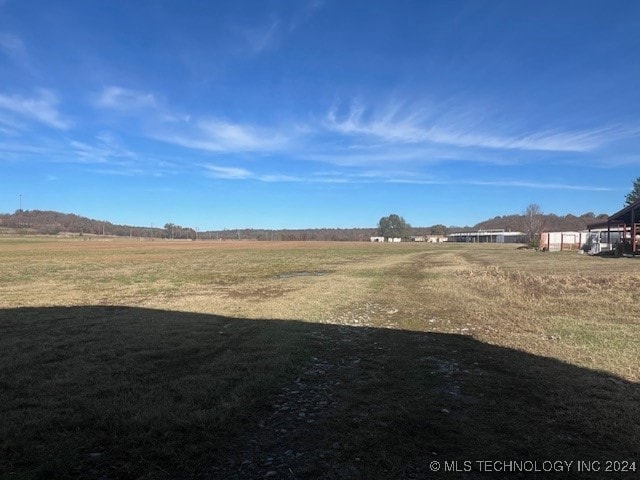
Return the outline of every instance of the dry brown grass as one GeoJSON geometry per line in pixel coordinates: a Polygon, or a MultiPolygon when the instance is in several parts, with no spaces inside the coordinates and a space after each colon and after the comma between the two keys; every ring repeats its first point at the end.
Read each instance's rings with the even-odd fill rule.
{"type": "Polygon", "coordinates": [[[0,283],[0,308],[31,306],[121,305],[216,314],[244,318],[296,319],[324,323],[341,323],[469,334],[489,343],[519,348],[592,368],[601,368],[636,382],[640,377],[638,339],[640,284],[640,270],[636,260],[594,258],[571,253],[546,254],[497,245],[384,245],[295,242],[288,243],[232,242],[145,242],[122,240],[0,241],[0,263],[3,273],[0,283]]]}
{"type": "Polygon", "coordinates": [[[640,380],[640,315],[637,310],[640,293],[640,264],[635,259],[606,259],[589,257],[571,253],[546,254],[533,251],[521,251],[509,246],[491,245],[436,246],[412,256],[410,261],[396,265],[379,288],[378,302],[386,301],[400,312],[393,326],[421,331],[461,333],[492,344],[516,348],[532,353],[556,358],[576,365],[605,370],[632,381],[640,380]]]}

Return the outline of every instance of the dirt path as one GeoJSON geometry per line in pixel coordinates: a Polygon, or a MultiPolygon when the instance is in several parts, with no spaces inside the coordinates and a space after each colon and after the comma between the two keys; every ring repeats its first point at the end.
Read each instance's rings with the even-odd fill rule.
{"type": "Polygon", "coordinates": [[[278,393],[267,410],[233,444],[228,456],[203,474],[203,478],[259,479],[264,478],[292,479],[425,478],[428,461],[438,454],[440,447],[430,439],[429,418],[433,415],[443,418],[443,425],[456,425],[461,403],[467,400],[461,394],[458,364],[434,354],[433,346],[416,342],[404,344],[402,349],[380,329],[342,327],[310,332],[317,349],[303,373],[278,393]],[[415,446],[400,445],[408,436],[414,436],[415,446]],[[415,355],[406,356],[407,349],[413,351],[415,355]],[[393,451],[395,441],[398,451],[393,451]]]}
{"type": "MultiPolygon", "coordinates": [[[[244,447],[225,466],[216,471],[216,478],[357,478],[361,476],[356,459],[343,459],[340,442],[328,443],[327,423],[342,407],[339,391],[345,387],[345,380],[353,375],[362,359],[354,355],[345,354],[343,344],[349,344],[353,341],[346,327],[341,333],[344,337],[340,339],[333,339],[319,332],[313,334],[322,342],[331,342],[332,346],[323,357],[312,357],[312,362],[298,379],[281,390],[272,405],[272,411],[259,420],[256,426],[246,433],[243,439],[244,447]]],[[[360,340],[365,340],[366,335],[359,335],[360,340]]]]}

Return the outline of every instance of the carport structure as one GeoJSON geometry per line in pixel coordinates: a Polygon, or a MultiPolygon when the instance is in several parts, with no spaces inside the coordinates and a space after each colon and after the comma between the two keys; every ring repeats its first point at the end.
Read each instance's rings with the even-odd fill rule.
{"type": "Polygon", "coordinates": [[[621,232],[621,237],[622,253],[629,253],[636,255],[640,255],[640,198],[634,202],[621,210],[609,216],[607,220],[587,225],[590,233],[592,229],[607,229],[608,237],[608,243],[610,243],[611,229],[621,232]]]}

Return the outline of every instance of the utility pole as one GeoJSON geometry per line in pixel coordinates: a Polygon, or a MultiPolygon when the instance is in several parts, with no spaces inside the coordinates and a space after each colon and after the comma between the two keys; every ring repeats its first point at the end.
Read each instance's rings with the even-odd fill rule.
{"type": "Polygon", "coordinates": [[[22,212],[22,194],[19,194],[19,211],[22,212]]]}

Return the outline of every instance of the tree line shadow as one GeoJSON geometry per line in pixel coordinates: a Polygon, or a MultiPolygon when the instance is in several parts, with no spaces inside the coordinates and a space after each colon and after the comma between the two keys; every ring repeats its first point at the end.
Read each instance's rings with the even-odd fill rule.
{"type": "Polygon", "coordinates": [[[640,437],[640,385],[605,373],[478,341],[470,336],[263,319],[241,319],[212,315],[127,307],[88,306],[0,309],[0,478],[387,478],[637,478],[640,437]]]}

